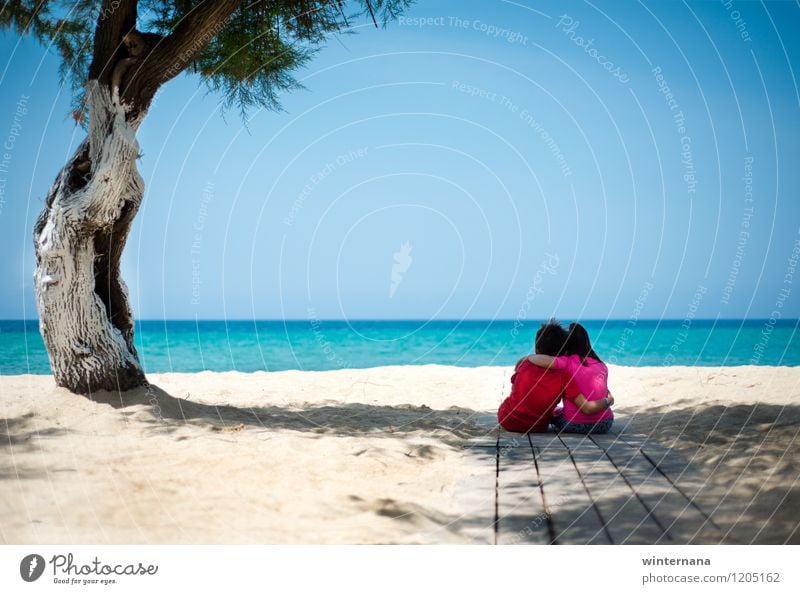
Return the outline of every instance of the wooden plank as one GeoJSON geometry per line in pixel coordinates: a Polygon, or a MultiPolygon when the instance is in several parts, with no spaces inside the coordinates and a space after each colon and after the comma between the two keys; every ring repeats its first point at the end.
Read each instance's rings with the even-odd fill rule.
{"type": "Polygon", "coordinates": [[[599,511],[595,506],[571,457],[568,450],[555,434],[531,434],[530,439],[544,492],[544,500],[551,519],[554,539],[552,544],[609,544],[611,540],[600,519],[599,511]]]}
{"type": "Polygon", "coordinates": [[[497,437],[491,438],[489,436],[468,440],[465,444],[462,454],[465,462],[464,466],[472,469],[469,474],[458,482],[453,498],[454,520],[449,524],[449,529],[467,537],[474,544],[494,544],[496,539],[495,530],[495,516],[497,469],[497,437]]]}
{"type": "Polygon", "coordinates": [[[651,544],[712,544],[720,542],[722,534],[714,523],[691,498],[675,486],[675,481],[670,479],[668,470],[682,468],[682,472],[694,474],[674,453],[665,448],[646,442],[633,446],[624,439],[600,444],[606,451],[635,490],[638,496],[647,506],[664,530],[664,536],[651,544]]]}
{"type": "Polygon", "coordinates": [[[553,433],[533,433],[528,434],[529,440],[535,452],[546,448],[554,448],[559,451],[563,446],[559,440],[557,434],[553,433]]]}
{"type": "Polygon", "coordinates": [[[647,435],[639,434],[628,434],[609,433],[605,434],[592,435],[591,440],[598,445],[602,446],[613,443],[622,443],[634,447],[639,447],[647,443],[649,439],[647,435]]]}
{"type": "Polygon", "coordinates": [[[497,544],[547,544],[550,539],[548,535],[548,519],[544,508],[538,475],[531,445],[526,435],[518,434],[501,435],[499,443],[497,530],[497,544]]]}
{"type": "Polygon", "coordinates": [[[570,451],[597,508],[614,544],[652,544],[661,541],[665,531],[663,525],[659,523],[643,500],[637,494],[633,486],[619,470],[622,466],[640,459],[646,463],[636,450],[623,444],[617,460],[612,460],[595,442],[585,437],[578,439],[571,437],[561,436],[570,451]]]}
{"type": "Polygon", "coordinates": [[[714,544],[724,542],[728,544],[737,544],[730,537],[725,535],[725,531],[730,522],[737,522],[740,518],[730,498],[726,498],[727,488],[715,486],[707,473],[699,471],[692,462],[677,451],[664,446],[651,439],[640,446],[643,455],[666,476],[673,486],[704,518],[691,542],[696,543],[714,544]]]}
{"type": "Polygon", "coordinates": [[[501,431],[499,441],[497,518],[497,541],[501,543],[520,542],[555,542],[561,544],[605,543],[648,544],[718,543],[724,534],[704,508],[703,502],[710,500],[702,489],[705,481],[682,457],[642,435],[630,434],[578,435],[530,434],[528,438],[531,451],[526,452],[522,436],[501,431]]]}
{"type": "MultiPolygon", "coordinates": [[[[691,500],[708,485],[708,476],[698,472],[691,462],[679,453],[652,440],[648,440],[637,447],[649,461],[663,473],[667,475],[674,485],[678,488],[691,500]]],[[[704,511],[709,512],[713,510],[709,509],[704,511]]]]}
{"type": "Polygon", "coordinates": [[[647,437],[640,442],[632,442],[627,435],[621,437],[624,442],[643,451],[652,462],[663,471],[669,470],[666,474],[676,483],[684,482],[684,487],[702,487],[707,481],[707,476],[696,469],[691,460],[684,457],[681,453],[647,437]]]}

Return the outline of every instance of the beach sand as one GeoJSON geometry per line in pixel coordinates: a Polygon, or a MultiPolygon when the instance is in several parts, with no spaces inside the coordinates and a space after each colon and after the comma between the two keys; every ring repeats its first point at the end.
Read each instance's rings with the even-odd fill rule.
{"type": "MultiPolygon", "coordinates": [[[[465,503],[474,484],[494,485],[494,465],[464,446],[468,439],[489,434],[489,422],[509,387],[510,367],[461,368],[431,365],[317,372],[159,374],[150,376],[153,390],[79,397],[55,386],[51,376],[0,376],[0,539],[5,543],[459,543],[488,542],[488,531],[470,530],[469,524],[489,525],[494,509],[489,498],[481,515],[465,503]]],[[[773,367],[671,368],[610,367],[610,386],[616,397],[617,429],[644,434],[675,450],[708,478],[699,496],[718,507],[713,516],[732,543],[800,543],[800,463],[798,445],[800,422],[800,368],[773,367]]]]}

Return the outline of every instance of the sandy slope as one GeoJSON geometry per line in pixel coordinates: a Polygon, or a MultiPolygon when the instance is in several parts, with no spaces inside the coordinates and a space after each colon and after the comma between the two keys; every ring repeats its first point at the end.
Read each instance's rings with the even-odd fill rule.
{"type": "MultiPolygon", "coordinates": [[[[463,448],[465,439],[486,434],[485,415],[492,415],[507,390],[510,369],[424,366],[317,372],[164,374],[151,376],[155,391],[98,395],[92,400],[55,388],[51,376],[0,377],[0,540],[7,543],[109,543],[482,542],[483,536],[464,528],[463,488],[470,477],[490,476],[492,466],[463,448]]],[[[800,542],[800,470],[798,430],[800,426],[800,368],[748,367],[726,368],[611,368],[611,386],[617,400],[617,423],[628,431],[646,432],[683,453],[709,477],[706,495],[722,503],[717,518],[735,542],[800,542]]]]}

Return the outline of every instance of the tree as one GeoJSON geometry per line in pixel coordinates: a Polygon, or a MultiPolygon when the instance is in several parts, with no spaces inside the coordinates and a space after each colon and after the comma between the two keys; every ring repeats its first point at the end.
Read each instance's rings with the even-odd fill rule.
{"type": "Polygon", "coordinates": [[[41,331],[57,384],[84,395],[100,389],[123,391],[146,383],[134,344],[134,323],[125,285],[120,275],[120,260],[133,219],[143,198],[144,184],[136,166],[140,150],[135,136],[158,89],[187,68],[195,71],[210,89],[224,93],[225,106],[238,106],[244,114],[249,107],[279,108],[278,93],[298,86],[291,72],[305,63],[327,37],[347,29],[351,20],[368,14],[375,26],[396,17],[411,0],[361,0],[355,3],[336,0],[50,0],[40,1],[8,0],[0,11],[0,27],[32,36],[56,50],[61,58],[61,76],[73,89],[73,118],[87,129],[87,134],[46,195],[44,207],[34,227],[36,266],[34,280],[41,331]]]}

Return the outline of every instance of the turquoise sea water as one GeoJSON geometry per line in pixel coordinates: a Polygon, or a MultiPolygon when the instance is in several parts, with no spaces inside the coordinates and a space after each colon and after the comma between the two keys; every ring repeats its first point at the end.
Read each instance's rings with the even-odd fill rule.
{"type": "MultiPolygon", "coordinates": [[[[443,364],[463,366],[513,365],[517,359],[530,351],[538,323],[507,321],[327,321],[321,320],[269,321],[156,321],[137,321],[136,342],[140,357],[147,372],[245,371],[298,369],[319,370],[397,365],[443,364]]],[[[689,365],[694,366],[774,365],[800,365],[800,320],[716,320],[694,320],[687,329],[682,321],[622,321],[585,321],[597,352],[608,363],[633,366],[689,365]]],[[[0,321],[0,374],[50,373],[47,355],[35,321],[0,321]]]]}

